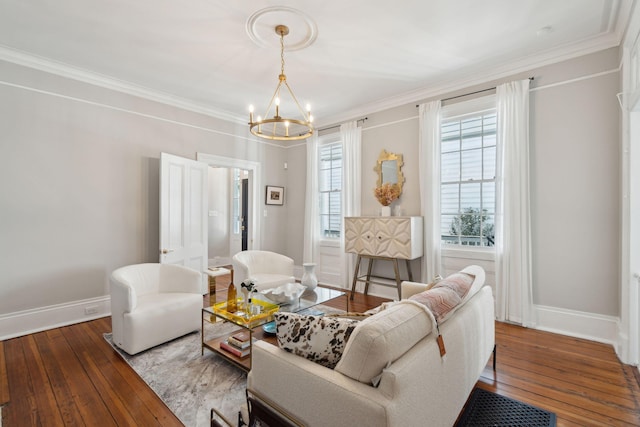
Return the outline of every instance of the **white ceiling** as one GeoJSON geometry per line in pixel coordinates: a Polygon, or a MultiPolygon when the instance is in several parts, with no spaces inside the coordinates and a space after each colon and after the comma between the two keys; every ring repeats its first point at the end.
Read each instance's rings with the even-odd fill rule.
{"type": "Polygon", "coordinates": [[[273,1],[223,0],[62,0],[0,0],[0,58],[183,106],[222,118],[246,122],[248,104],[255,104],[257,111],[264,110],[275,88],[280,70],[279,38],[273,29],[278,22],[289,26],[291,31],[284,44],[297,47],[285,51],[285,70],[289,83],[302,104],[310,103],[318,125],[328,124],[479,83],[536,66],[618,45],[620,43],[634,0],[288,0],[273,1]]]}

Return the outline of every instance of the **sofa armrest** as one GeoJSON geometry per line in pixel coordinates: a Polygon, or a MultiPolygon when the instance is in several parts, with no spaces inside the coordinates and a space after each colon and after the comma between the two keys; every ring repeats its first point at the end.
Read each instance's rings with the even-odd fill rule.
{"type": "Polygon", "coordinates": [[[386,409],[390,401],[375,388],[351,379],[335,371],[288,352],[263,341],[256,341],[252,348],[252,368],[248,375],[247,382],[248,391],[267,396],[290,416],[308,426],[321,425],[344,426],[351,425],[354,419],[361,425],[374,426],[388,426],[386,409]]]}
{"type": "Polygon", "coordinates": [[[401,282],[401,299],[407,299],[413,295],[417,294],[424,291],[428,289],[428,284],[416,282],[406,281],[401,282]]]}

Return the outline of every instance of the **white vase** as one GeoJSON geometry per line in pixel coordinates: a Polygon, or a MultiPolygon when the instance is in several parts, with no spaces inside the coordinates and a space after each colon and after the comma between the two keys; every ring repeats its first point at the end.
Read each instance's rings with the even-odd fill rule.
{"type": "Polygon", "coordinates": [[[391,216],[391,207],[389,206],[382,206],[381,209],[381,216],[387,216],[385,217],[391,216]]]}
{"type": "Polygon", "coordinates": [[[301,284],[310,290],[315,289],[317,286],[318,282],[317,278],[315,274],[315,269],[316,263],[303,263],[304,272],[301,280],[301,284]]]}

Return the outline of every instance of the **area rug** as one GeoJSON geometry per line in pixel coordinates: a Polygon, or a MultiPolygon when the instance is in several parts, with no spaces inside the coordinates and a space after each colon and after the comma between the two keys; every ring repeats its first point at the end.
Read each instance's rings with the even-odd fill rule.
{"type": "Polygon", "coordinates": [[[459,427],[467,426],[482,427],[486,426],[497,427],[551,427],[556,426],[556,415],[545,410],[482,389],[476,388],[472,393],[463,413],[456,424],[459,427]]]}
{"type": "MultiPolygon", "coordinates": [[[[215,408],[235,424],[238,418],[238,411],[246,402],[246,373],[207,349],[201,355],[201,336],[199,331],[185,336],[132,356],[113,345],[111,334],[104,334],[105,338],[121,356],[163,401],[184,425],[188,427],[210,426],[210,408],[215,408]]],[[[229,333],[237,327],[228,323],[217,322],[213,324],[205,324],[206,338],[211,339],[229,333]]],[[[318,305],[314,308],[316,312],[335,313],[341,311],[325,306],[318,305]]]]}

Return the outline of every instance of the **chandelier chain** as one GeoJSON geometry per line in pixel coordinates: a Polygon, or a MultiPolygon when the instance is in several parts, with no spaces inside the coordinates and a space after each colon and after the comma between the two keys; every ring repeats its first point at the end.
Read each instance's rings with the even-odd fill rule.
{"type": "Polygon", "coordinates": [[[280,39],[281,51],[281,74],[284,75],[284,63],[285,65],[284,56],[284,35],[281,31],[280,35],[281,41],[280,39]]]}

